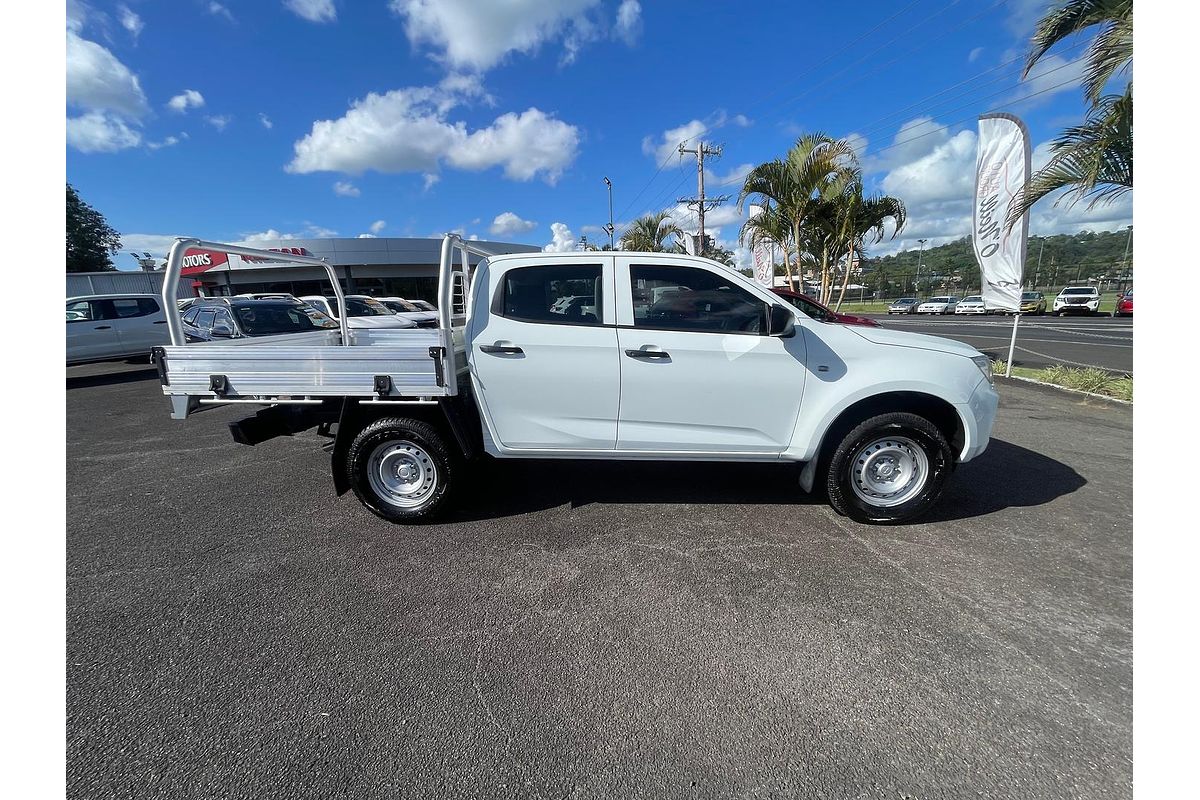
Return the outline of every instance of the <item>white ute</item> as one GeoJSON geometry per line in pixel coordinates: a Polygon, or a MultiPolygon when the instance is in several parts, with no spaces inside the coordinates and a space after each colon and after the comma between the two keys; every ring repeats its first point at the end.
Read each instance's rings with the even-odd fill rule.
{"type": "MultiPolygon", "coordinates": [[[[445,511],[463,476],[462,464],[483,454],[496,458],[752,461],[802,465],[797,482],[805,491],[818,487],[837,511],[861,522],[899,523],[921,515],[938,499],[956,466],[981,454],[988,444],[998,402],[988,358],[970,346],[938,337],[891,330],[828,324],[797,313],[780,298],[737,272],[709,259],[667,253],[601,252],[497,254],[450,234],[443,241],[438,290],[438,328],[351,329],[343,318],[337,330],[186,344],[175,305],[168,303],[172,344],[155,350],[162,387],[178,419],[204,404],[247,403],[268,407],[230,427],[235,440],[248,445],[318,426],[333,437],[332,470],[336,492],[352,491],[373,513],[397,523],[423,521],[445,511]]],[[[184,251],[194,247],[325,268],[341,306],[341,292],[331,267],[319,259],[181,238],[171,250],[163,293],[173,299],[184,251]]]]}

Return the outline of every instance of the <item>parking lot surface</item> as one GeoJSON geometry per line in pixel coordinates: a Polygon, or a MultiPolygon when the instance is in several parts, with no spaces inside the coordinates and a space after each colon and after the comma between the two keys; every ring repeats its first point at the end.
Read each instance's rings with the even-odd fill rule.
{"type": "MultiPolygon", "coordinates": [[[[1019,323],[1014,365],[1038,368],[1059,364],[1074,367],[1097,367],[1111,372],[1133,374],[1133,323],[1131,318],[1025,315],[1019,323]]],[[[1013,325],[1013,317],[1001,316],[934,315],[901,315],[867,314],[885,326],[913,332],[949,337],[969,344],[997,360],[1007,360],[1013,325]]]]}
{"type": "Polygon", "coordinates": [[[312,433],[245,448],[231,443],[225,426],[246,410],[214,408],[183,422],[170,420],[152,368],[108,363],[67,369],[67,788],[69,797],[887,797],[1128,797],[1131,792],[1131,415],[1129,409],[1014,383],[1002,385],[1000,415],[989,452],[961,468],[942,502],[923,523],[887,529],[855,525],[797,490],[795,468],[748,465],[492,462],[479,469],[454,518],[442,524],[397,528],[373,517],[351,497],[333,497],[326,455],[312,433]]]}

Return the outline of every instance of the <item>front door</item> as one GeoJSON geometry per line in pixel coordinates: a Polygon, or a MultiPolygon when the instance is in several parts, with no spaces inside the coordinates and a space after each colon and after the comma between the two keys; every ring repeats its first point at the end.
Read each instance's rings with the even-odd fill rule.
{"type": "Polygon", "coordinates": [[[115,316],[111,323],[117,332],[122,354],[131,355],[149,354],[152,347],[169,343],[169,335],[164,314],[160,307],[160,301],[152,298],[139,298],[128,297],[112,299],[115,316]]]}
{"type": "Polygon", "coordinates": [[[120,345],[112,317],[116,315],[112,310],[111,300],[76,300],[66,305],[66,323],[67,361],[76,361],[111,357],[120,354],[120,345]]]}
{"type": "Polygon", "coordinates": [[[523,267],[520,261],[503,261],[489,271],[487,285],[477,285],[468,333],[470,363],[480,409],[499,444],[506,449],[603,451],[615,449],[620,380],[616,330],[613,326],[611,257],[595,256],[584,258],[565,254],[561,263],[550,265],[540,261],[523,267]]]}
{"type": "Polygon", "coordinates": [[[639,264],[636,257],[618,257],[618,334],[621,363],[621,394],[617,450],[675,453],[701,452],[758,456],[782,452],[788,445],[797,419],[805,377],[803,336],[785,338],[767,336],[769,303],[721,272],[695,266],[639,264]]]}

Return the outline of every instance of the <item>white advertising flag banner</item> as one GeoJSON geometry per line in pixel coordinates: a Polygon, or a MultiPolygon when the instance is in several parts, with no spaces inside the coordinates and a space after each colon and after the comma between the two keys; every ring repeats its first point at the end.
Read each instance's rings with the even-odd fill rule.
{"type": "MultiPolygon", "coordinates": [[[[772,256],[773,248],[770,242],[760,240],[751,248],[755,264],[754,271],[756,281],[768,288],[774,287],[774,266],[772,256]]],[[[762,212],[763,208],[757,205],[751,205],[749,211],[749,217],[753,217],[762,212]]]]}
{"type": "Polygon", "coordinates": [[[982,275],[982,295],[987,308],[1019,312],[1028,228],[1028,213],[1009,229],[1007,223],[1009,210],[1015,203],[1030,176],[1030,147],[1027,129],[1020,119],[1008,114],[986,114],[978,119],[979,132],[973,230],[973,245],[982,275]]]}

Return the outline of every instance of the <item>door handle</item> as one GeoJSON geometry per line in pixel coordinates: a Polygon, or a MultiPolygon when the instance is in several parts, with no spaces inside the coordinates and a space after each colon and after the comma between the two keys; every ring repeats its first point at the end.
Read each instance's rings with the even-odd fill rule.
{"type": "Polygon", "coordinates": [[[97,326],[93,329],[98,330],[106,330],[111,329],[111,326],[105,325],[101,326],[97,326]]]}
{"type": "Polygon", "coordinates": [[[498,354],[523,354],[522,347],[498,343],[493,345],[481,345],[480,350],[485,353],[498,354]]]}
{"type": "Polygon", "coordinates": [[[669,359],[670,357],[668,352],[660,350],[625,349],[626,355],[632,358],[643,359],[669,359]]]}
{"type": "Polygon", "coordinates": [[[152,324],[166,324],[166,320],[157,320],[159,321],[156,321],[152,324]]]}

